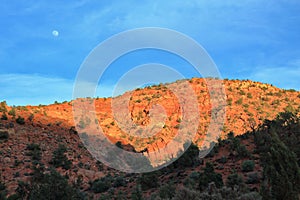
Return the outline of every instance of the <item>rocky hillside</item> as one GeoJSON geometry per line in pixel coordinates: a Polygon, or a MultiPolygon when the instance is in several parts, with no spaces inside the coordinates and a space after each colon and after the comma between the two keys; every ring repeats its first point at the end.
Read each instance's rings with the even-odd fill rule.
{"type": "MultiPolygon", "coordinates": [[[[114,119],[111,106],[112,102],[112,98],[103,98],[89,99],[90,104],[94,106],[98,122],[104,132],[113,142],[120,141],[124,144],[129,144],[134,146],[138,151],[147,148],[151,151],[164,145],[159,143],[167,143],[176,132],[182,119],[181,106],[176,95],[165,85],[155,85],[157,86],[148,87],[130,92],[129,113],[133,122],[138,125],[145,126],[149,124],[149,112],[153,105],[157,104],[163,107],[168,116],[164,121],[163,129],[152,138],[141,142],[139,138],[131,137],[122,131],[114,119]]],[[[300,92],[293,90],[283,90],[270,85],[252,81],[224,80],[225,98],[227,104],[225,110],[226,114],[224,126],[221,127],[222,137],[232,130],[237,136],[256,127],[266,119],[273,119],[280,112],[287,110],[291,111],[299,109],[300,101],[300,92]]],[[[37,126],[49,125],[48,126],[58,125],[62,127],[69,127],[74,126],[74,119],[72,109],[73,102],[54,103],[50,105],[12,107],[6,107],[8,119],[16,118],[20,115],[26,121],[26,125],[31,124],[37,126]]],[[[193,141],[200,145],[201,139],[206,132],[212,117],[210,94],[204,79],[194,78],[188,81],[194,91],[198,101],[199,119],[199,124],[196,136],[193,141]]],[[[82,127],[87,126],[89,122],[84,117],[76,120],[82,127]]],[[[181,83],[178,80],[174,85],[181,83]]],[[[129,95],[126,92],[123,96],[129,95]]],[[[219,82],[219,80],[214,81],[219,82]]]]}
{"type": "MultiPolygon", "coordinates": [[[[79,138],[78,131],[83,130],[91,123],[88,118],[80,116],[76,119],[80,127],[75,128],[72,106],[75,101],[71,102],[55,103],[50,105],[30,106],[21,106],[11,107],[2,102],[0,108],[2,115],[0,122],[0,181],[5,184],[7,194],[13,194],[20,184],[33,182],[32,178],[37,176],[37,172],[43,172],[55,168],[60,174],[68,177],[68,183],[77,184],[78,190],[87,192],[91,197],[100,197],[103,192],[107,194],[108,188],[97,190],[97,188],[102,188],[101,181],[110,183],[109,188],[118,188],[114,193],[120,192],[124,194],[128,194],[135,190],[140,191],[136,186],[140,175],[125,174],[109,168],[94,159],[86,149],[79,138]]],[[[249,183],[253,191],[259,190],[263,171],[259,153],[252,153],[255,148],[254,136],[236,142],[234,137],[256,129],[266,120],[272,120],[281,112],[285,111],[299,113],[300,107],[300,92],[292,90],[282,90],[271,85],[250,81],[224,80],[223,84],[225,89],[226,111],[224,126],[221,127],[221,139],[227,138],[228,133],[232,132],[229,139],[231,142],[221,144],[216,148],[199,164],[193,163],[187,167],[175,166],[173,171],[167,173],[162,171],[158,176],[162,181],[162,183],[166,183],[173,178],[181,186],[186,178],[193,175],[190,174],[205,169],[205,163],[219,163],[214,165],[214,173],[221,174],[224,183],[232,173],[232,169],[236,169],[235,173],[242,173],[245,180],[250,175],[241,172],[248,172],[241,167],[246,160],[251,160],[254,167],[251,171],[255,171],[259,180],[249,183]],[[229,146],[232,142],[238,150],[234,150],[229,146]]],[[[94,106],[98,124],[113,143],[119,142],[123,147],[140,152],[145,149],[150,152],[155,151],[167,144],[176,135],[183,117],[182,110],[182,105],[168,85],[158,85],[139,89],[123,95],[124,96],[130,94],[128,115],[133,122],[142,126],[146,126],[151,123],[149,114],[153,105],[159,104],[164,108],[167,115],[159,132],[152,137],[143,139],[131,136],[122,131],[114,119],[111,108],[112,98],[102,98],[88,99],[90,105],[94,106]]],[[[196,135],[193,142],[200,147],[210,122],[215,115],[211,110],[213,102],[209,101],[210,94],[204,79],[194,78],[188,81],[197,97],[199,114],[199,123],[196,135]]],[[[149,196],[158,187],[141,188],[145,196],[149,196]]],[[[180,81],[169,85],[181,84],[180,81]]],[[[140,180],[147,180],[146,176],[140,180]]],[[[212,80],[219,83],[221,80],[212,80]]]]}

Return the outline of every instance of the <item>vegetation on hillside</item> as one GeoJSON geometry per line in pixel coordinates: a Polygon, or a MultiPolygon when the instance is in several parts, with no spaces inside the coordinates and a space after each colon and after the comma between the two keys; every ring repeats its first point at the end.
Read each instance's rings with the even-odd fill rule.
{"type": "MultiPolygon", "coordinates": [[[[95,161],[79,139],[80,134],[84,138],[89,138],[88,133],[78,133],[74,128],[67,125],[69,119],[61,120],[54,115],[69,118],[71,103],[66,102],[45,106],[30,107],[18,106],[8,107],[4,101],[0,103],[1,118],[0,123],[0,160],[1,164],[0,179],[0,200],[29,199],[149,199],[161,200],[166,199],[178,200],[183,199],[236,199],[253,200],[284,199],[291,200],[300,198],[300,121],[299,114],[300,108],[297,103],[300,96],[296,91],[281,90],[266,84],[257,84],[250,81],[232,81],[232,85],[227,86],[227,120],[225,126],[221,129],[224,133],[218,140],[211,152],[204,158],[200,159],[198,145],[201,140],[197,140],[189,146],[184,144],[185,153],[170,165],[158,171],[142,174],[128,174],[117,171],[95,161]],[[279,113],[275,118],[277,111],[286,111],[279,113]]],[[[154,141],[167,142],[167,133],[178,130],[182,118],[174,112],[166,119],[167,123],[163,127],[164,137],[154,137],[147,141],[139,140],[135,138],[119,134],[117,123],[111,119],[110,110],[102,110],[100,119],[94,122],[116,137],[111,139],[119,147],[132,152],[145,154],[159,146],[154,141]],[[135,149],[138,145],[143,149],[135,149]]],[[[172,108],[178,106],[168,99],[163,99],[167,88],[161,85],[136,90],[130,102],[135,102],[139,106],[133,106],[131,112],[134,122],[148,125],[148,110],[143,110],[145,101],[149,107],[159,100],[172,108]]],[[[202,82],[196,78],[190,81],[199,93],[198,100],[207,94],[202,82]]],[[[110,105],[110,98],[104,100],[97,99],[96,107],[105,107],[105,102],[110,105]]],[[[86,127],[91,122],[83,118],[80,128],[86,127]]],[[[206,110],[202,114],[205,120],[209,120],[210,116],[206,110]]],[[[203,102],[208,108],[210,103],[203,102]]],[[[168,98],[174,98],[169,94],[168,98]]]]}

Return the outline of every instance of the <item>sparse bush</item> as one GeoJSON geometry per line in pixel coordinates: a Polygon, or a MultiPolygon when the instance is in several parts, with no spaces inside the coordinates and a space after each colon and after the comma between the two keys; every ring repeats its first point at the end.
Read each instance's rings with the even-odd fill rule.
{"type": "Polygon", "coordinates": [[[6,105],[7,107],[6,101],[2,101],[0,104],[0,112],[7,112],[7,110],[6,105]]]}
{"type": "Polygon", "coordinates": [[[205,167],[203,173],[200,173],[199,180],[199,188],[202,190],[208,187],[209,183],[214,182],[217,187],[219,188],[223,186],[223,184],[222,175],[214,171],[214,167],[212,163],[207,162],[205,167]]]}
{"type": "Polygon", "coordinates": [[[238,155],[240,158],[246,158],[250,156],[250,154],[246,147],[244,145],[240,145],[237,149],[238,155]]]}
{"type": "Polygon", "coordinates": [[[175,189],[176,189],[174,185],[172,184],[168,184],[163,186],[159,189],[159,196],[164,199],[171,199],[175,194],[175,189]]]}
{"type": "Polygon", "coordinates": [[[148,173],[145,173],[140,176],[138,180],[138,182],[141,186],[141,189],[144,191],[149,189],[158,187],[159,186],[158,179],[158,173],[156,172],[152,172],[148,173]]]}
{"type": "Polygon", "coordinates": [[[247,93],[247,98],[252,98],[252,94],[251,93],[247,93]]]}
{"type": "Polygon", "coordinates": [[[31,113],[28,118],[29,121],[33,121],[34,116],[35,115],[31,113]]]}
{"type": "Polygon", "coordinates": [[[243,103],[243,99],[241,98],[240,98],[235,102],[237,105],[241,105],[243,103]]]}
{"type": "Polygon", "coordinates": [[[194,190],[190,190],[190,189],[184,187],[184,188],[179,189],[176,193],[174,197],[173,196],[172,200],[181,200],[185,199],[192,200],[202,200],[199,197],[199,193],[194,190]]]}
{"type": "Polygon", "coordinates": [[[227,162],[227,157],[226,156],[222,156],[222,157],[216,160],[218,162],[223,164],[227,162]]]}
{"type": "Polygon", "coordinates": [[[30,143],[32,144],[28,144],[26,149],[30,151],[29,152],[25,154],[32,157],[32,159],[37,161],[41,160],[41,150],[39,145],[34,143],[30,143]]]}
{"type": "Polygon", "coordinates": [[[247,160],[243,162],[242,165],[242,171],[245,172],[249,172],[254,170],[254,165],[255,165],[254,161],[250,160],[247,160]]]}
{"type": "Polygon", "coordinates": [[[236,186],[240,187],[243,183],[243,179],[242,178],[239,174],[235,173],[232,173],[234,174],[230,174],[227,178],[226,186],[227,184],[227,186],[232,188],[233,190],[235,186],[236,186]]]}
{"type": "Polygon", "coordinates": [[[174,126],[175,129],[179,129],[180,128],[180,124],[178,124],[174,126]]]}
{"type": "Polygon", "coordinates": [[[264,91],[268,90],[269,89],[265,86],[263,86],[260,88],[264,91]]]}
{"type": "Polygon", "coordinates": [[[194,144],[192,143],[189,147],[187,142],[186,144],[185,142],[184,147],[185,151],[186,150],[181,157],[172,164],[175,168],[184,167],[191,167],[197,165],[197,164],[199,160],[199,151],[198,147],[194,144]]]}
{"type": "Polygon", "coordinates": [[[277,99],[273,101],[272,100],[271,105],[280,105],[280,100],[277,99]]]}
{"type": "Polygon", "coordinates": [[[296,92],[296,90],[294,89],[289,89],[285,91],[292,92],[296,92]]]}
{"type": "Polygon", "coordinates": [[[119,148],[123,149],[123,146],[121,142],[119,140],[118,143],[117,141],[115,145],[119,148]]]}
{"type": "Polygon", "coordinates": [[[136,185],[136,186],[134,190],[131,195],[131,199],[134,200],[143,200],[142,191],[141,190],[141,186],[140,185],[136,185]]]}
{"type": "Polygon", "coordinates": [[[8,118],[5,112],[3,112],[1,118],[1,120],[7,120],[8,118]]]}
{"type": "Polygon", "coordinates": [[[28,196],[28,198],[23,198],[33,200],[37,199],[62,199],[66,200],[75,199],[79,200],[84,199],[84,195],[75,188],[68,184],[68,180],[57,172],[53,170],[52,169],[50,174],[45,174],[43,178],[38,182],[33,183],[32,187],[28,196]]]}
{"type": "Polygon", "coordinates": [[[249,152],[243,144],[241,144],[240,139],[237,137],[233,137],[233,135],[230,135],[229,137],[230,132],[228,135],[228,137],[230,144],[230,151],[236,151],[238,153],[238,157],[240,158],[244,158],[250,156],[250,153],[249,152]]]}
{"type": "Polygon", "coordinates": [[[19,116],[18,117],[16,120],[17,123],[21,125],[25,124],[25,121],[23,117],[19,116]]]}
{"type": "Polygon", "coordinates": [[[117,188],[118,187],[125,186],[125,181],[123,177],[121,176],[117,176],[119,177],[116,177],[114,181],[113,186],[117,188]]]}
{"type": "Polygon", "coordinates": [[[62,167],[62,168],[67,170],[71,168],[71,166],[72,162],[69,160],[65,154],[67,151],[66,147],[64,145],[60,144],[58,148],[53,152],[52,161],[51,159],[50,164],[54,165],[54,167],[62,167]]]}
{"type": "Polygon", "coordinates": [[[259,183],[260,179],[258,173],[256,172],[250,172],[252,173],[248,173],[247,176],[246,183],[249,184],[254,184],[259,183]]]}
{"type": "Polygon", "coordinates": [[[232,98],[228,98],[230,99],[227,99],[227,103],[230,107],[232,104],[232,98]]]}
{"type": "Polygon", "coordinates": [[[294,113],[295,111],[295,110],[293,106],[289,104],[290,105],[286,106],[285,111],[286,112],[294,113]]]}
{"type": "Polygon", "coordinates": [[[91,186],[91,190],[96,193],[102,193],[108,191],[109,188],[111,188],[111,181],[106,179],[108,178],[107,177],[103,177],[103,178],[95,180],[92,184],[91,186]]]}
{"type": "Polygon", "coordinates": [[[5,184],[0,181],[0,200],[5,200],[6,198],[6,188],[5,184]]]}
{"type": "Polygon", "coordinates": [[[3,140],[8,139],[9,135],[8,131],[4,130],[0,130],[0,140],[3,140]]]}
{"type": "Polygon", "coordinates": [[[8,113],[8,115],[10,115],[14,117],[16,116],[16,112],[14,106],[8,113]]]}

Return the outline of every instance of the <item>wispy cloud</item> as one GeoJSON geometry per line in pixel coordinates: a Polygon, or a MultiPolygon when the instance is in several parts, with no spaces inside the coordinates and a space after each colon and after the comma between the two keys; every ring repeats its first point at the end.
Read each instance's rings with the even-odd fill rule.
{"type": "Polygon", "coordinates": [[[288,63],[284,66],[264,66],[256,67],[254,71],[249,77],[250,79],[266,83],[269,83],[281,88],[290,89],[295,89],[300,91],[300,60],[296,60],[288,63]]]}
{"type": "Polygon", "coordinates": [[[57,100],[58,101],[70,100],[71,99],[73,83],[71,80],[60,78],[47,77],[34,74],[28,74],[30,75],[22,74],[0,74],[0,86],[1,90],[0,99],[3,100],[7,100],[7,103],[11,105],[41,104],[47,104],[52,103],[57,100]]]}
{"type": "MultiPolygon", "coordinates": [[[[0,86],[1,90],[0,97],[0,101],[6,100],[9,105],[28,105],[49,104],[55,101],[68,101],[74,98],[73,89],[74,91],[74,80],[66,79],[58,77],[54,77],[44,76],[36,74],[0,74],[0,86]]],[[[86,90],[92,90],[89,96],[96,97],[98,96],[103,97],[108,97],[112,96],[115,83],[109,83],[105,82],[101,83],[101,86],[96,85],[96,86],[90,83],[86,82],[81,84],[79,89],[86,90]]],[[[127,88],[125,88],[117,94],[123,94],[127,88]]],[[[80,97],[85,97],[84,95],[80,95],[81,93],[76,92],[80,97]]],[[[86,94],[84,91],[82,94],[86,94]]]]}

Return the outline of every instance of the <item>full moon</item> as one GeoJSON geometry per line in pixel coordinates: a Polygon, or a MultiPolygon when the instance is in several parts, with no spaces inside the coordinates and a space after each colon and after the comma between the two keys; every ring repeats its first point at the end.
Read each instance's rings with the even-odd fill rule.
{"type": "Polygon", "coordinates": [[[52,33],[53,36],[57,37],[59,34],[60,33],[56,30],[53,30],[52,33]]]}

